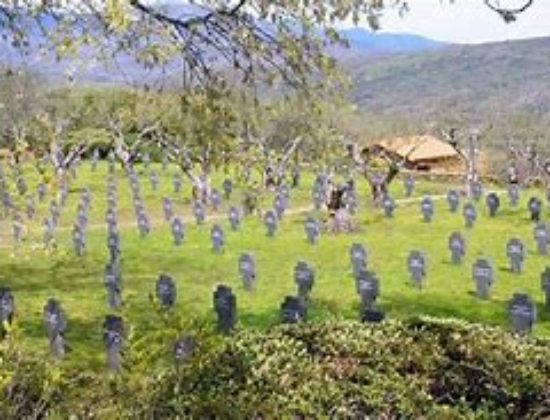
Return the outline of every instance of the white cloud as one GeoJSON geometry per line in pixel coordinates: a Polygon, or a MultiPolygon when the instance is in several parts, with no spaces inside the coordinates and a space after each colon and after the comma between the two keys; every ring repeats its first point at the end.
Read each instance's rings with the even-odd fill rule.
{"type": "MultiPolygon", "coordinates": [[[[400,32],[417,34],[438,40],[457,43],[477,43],[518,39],[546,36],[550,36],[550,0],[535,0],[532,6],[526,11],[518,16],[517,22],[506,24],[499,15],[485,6],[482,0],[455,0],[454,4],[440,0],[409,0],[410,12],[401,19],[395,11],[386,11],[381,20],[382,32],[400,32]]],[[[523,3],[527,0],[500,0],[501,7],[514,7],[523,3]]]]}

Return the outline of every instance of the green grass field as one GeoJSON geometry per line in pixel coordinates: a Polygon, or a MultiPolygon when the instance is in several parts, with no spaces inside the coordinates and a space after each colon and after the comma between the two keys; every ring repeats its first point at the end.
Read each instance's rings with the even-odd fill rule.
{"type": "MultiPolygon", "coordinates": [[[[190,190],[188,182],[182,194],[176,197],[172,190],[171,175],[178,169],[173,165],[165,172],[155,166],[161,180],[159,192],[152,192],[147,173],[140,167],[142,192],[154,228],[148,238],[140,238],[134,218],[128,181],[121,170],[117,168],[119,196],[119,223],[121,235],[124,308],[121,313],[127,325],[135,329],[157,327],[160,316],[152,299],[156,278],[163,272],[173,276],[178,288],[178,298],[175,310],[183,319],[201,319],[213,325],[212,292],[217,283],[230,284],[237,296],[239,328],[265,328],[279,323],[279,306],[285,296],[294,294],[293,267],[299,259],[305,260],[315,268],[316,278],[308,319],[313,321],[324,319],[358,319],[359,302],[349,263],[348,250],[352,243],[361,242],[368,248],[369,267],[377,273],[381,282],[380,305],[391,319],[423,314],[440,317],[457,317],[471,321],[507,327],[506,303],[514,292],[525,291],[535,298],[539,306],[539,320],[535,329],[536,335],[550,335],[550,315],[544,312],[544,297],[540,287],[540,275],[550,260],[536,254],[532,223],[527,216],[526,201],[534,193],[542,198],[542,191],[525,192],[518,210],[511,209],[505,196],[498,218],[488,219],[484,201],[478,204],[479,218],[475,228],[466,231],[461,214],[450,214],[445,200],[437,200],[434,223],[422,223],[417,201],[400,204],[393,219],[387,219],[369,204],[367,183],[359,182],[361,205],[356,220],[360,228],[358,232],[348,235],[323,234],[317,247],[306,242],[303,223],[308,213],[312,175],[304,176],[302,187],[292,193],[290,214],[281,223],[277,237],[267,238],[262,220],[255,216],[245,219],[241,232],[231,232],[224,214],[230,204],[225,202],[223,214],[207,216],[207,224],[197,227],[190,219],[190,190]],[[472,264],[478,256],[490,257],[497,272],[497,278],[489,301],[480,301],[473,295],[472,264]],[[419,291],[412,286],[405,265],[407,255],[413,248],[425,251],[428,257],[428,273],[425,290],[419,291]],[[162,218],[162,199],[165,195],[174,200],[175,214],[186,216],[186,238],[183,247],[173,246],[169,226],[162,218]],[[529,249],[524,272],[520,277],[509,272],[505,249],[507,240],[516,236],[523,239],[529,249]],[[254,253],[258,269],[257,291],[249,293],[243,289],[238,272],[238,256],[245,251],[254,253]],[[453,230],[463,231],[467,240],[467,259],[459,268],[452,265],[447,247],[448,237],[453,230]],[[227,247],[220,256],[211,252],[210,231],[213,218],[225,228],[227,247]]],[[[57,249],[48,251],[42,247],[42,220],[47,211],[51,196],[39,207],[36,221],[28,223],[27,241],[15,248],[11,236],[11,221],[1,220],[0,285],[11,287],[15,296],[17,309],[15,326],[20,341],[33,350],[47,353],[47,341],[42,322],[42,310],[47,298],[54,297],[60,301],[69,319],[69,330],[66,337],[71,349],[65,363],[93,369],[104,368],[102,325],[104,316],[109,313],[104,285],[104,268],[107,261],[105,214],[107,165],[102,163],[94,174],[86,161],[80,168],[61,216],[60,226],[56,232],[57,249]],[[71,238],[71,229],[82,189],[90,186],[92,197],[86,255],[81,258],[74,255],[71,238]]],[[[425,194],[440,195],[452,186],[420,181],[414,196],[420,198],[425,194]]],[[[29,168],[26,178],[33,190],[39,177],[29,168]]],[[[394,197],[402,197],[402,187],[399,181],[394,186],[394,197]]],[[[221,189],[222,174],[216,174],[212,183],[221,189]]],[[[267,192],[262,202],[265,209],[273,197],[267,192]]],[[[239,203],[239,194],[235,194],[231,202],[239,203]]]]}

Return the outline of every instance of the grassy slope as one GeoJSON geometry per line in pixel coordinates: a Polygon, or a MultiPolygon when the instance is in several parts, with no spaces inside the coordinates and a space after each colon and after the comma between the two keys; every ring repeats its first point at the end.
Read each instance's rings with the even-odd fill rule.
{"type": "MultiPolygon", "coordinates": [[[[505,303],[515,291],[526,291],[537,299],[542,319],[536,326],[536,334],[550,334],[550,317],[543,314],[543,298],[539,277],[549,260],[533,253],[532,225],[525,210],[526,193],[520,208],[512,211],[505,202],[498,219],[489,220],[482,206],[479,227],[465,233],[468,240],[468,256],[463,267],[451,266],[447,249],[447,237],[454,230],[463,230],[462,216],[449,214],[445,202],[437,202],[434,224],[425,224],[420,220],[418,203],[400,206],[394,220],[385,219],[365,202],[368,187],[361,182],[362,211],[357,217],[361,231],[352,235],[324,236],[316,248],[307,244],[303,229],[304,213],[285,218],[275,239],[267,239],[261,220],[254,218],[247,219],[241,232],[230,232],[224,216],[228,247],[223,255],[211,254],[209,238],[210,222],[199,228],[187,222],[187,239],[181,248],[173,247],[168,225],[162,221],[161,198],[165,195],[173,196],[169,174],[156,169],[161,174],[161,191],[153,194],[147,176],[142,176],[142,190],[154,228],[149,238],[141,239],[134,224],[128,182],[123,177],[119,181],[119,220],[130,222],[122,231],[124,298],[126,304],[121,314],[131,326],[156,328],[158,318],[150,299],[158,273],[165,272],[173,276],[178,286],[177,312],[184,318],[203,317],[212,320],[211,300],[213,287],[220,282],[230,284],[236,293],[241,328],[262,328],[278,323],[278,308],[285,296],[294,293],[293,268],[298,259],[303,259],[314,265],[317,275],[310,315],[312,320],[341,318],[357,319],[358,302],[348,260],[348,248],[354,242],[362,242],[368,247],[370,263],[381,279],[381,305],[392,319],[414,315],[452,316],[495,325],[507,326],[505,303]],[[497,280],[490,302],[481,302],[472,295],[471,265],[478,255],[490,256],[497,269],[497,280]],[[414,248],[422,249],[428,254],[429,270],[426,289],[420,292],[411,287],[405,268],[407,253],[414,248]],[[507,271],[505,244],[511,236],[519,236],[527,242],[529,251],[525,273],[516,277],[507,271]],[[238,255],[244,251],[253,251],[259,268],[258,288],[254,294],[245,293],[239,281],[237,267],[238,255]]],[[[107,312],[103,279],[104,266],[107,260],[106,235],[103,221],[106,203],[105,184],[106,166],[101,166],[94,175],[84,163],[60,218],[62,227],[57,236],[59,245],[58,251],[49,254],[29,241],[15,252],[11,246],[9,222],[2,222],[2,242],[0,284],[13,288],[17,303],[17,324],[23,343],[46,353],[47,343],[41,320],[42,308],[48,297],[57,297],[68,313],[70,330],[66,336],[73,350],[66,363],[96,368],[103,365],[102,322],[107,312]],[[98,224],[98,228],[90,228],[88,236],[88,254],[82,259],[73,255],[70,232],[79,199],[79,188],[87,185],[93,190],[91,225],[98,224]]],[[[309,176],[292,200],[293,209],[307,205],[311,181],[309,176]]],[[[176,214],[189,214],[189,188],[175,202],[176,214]]],[[[447,186],[425,183],[419,185],[416,195],[445,192],[447,186]]],[[[29,235],[41,238],[41,224],[31,225],[29,235]]],[[[395,185],[395,197],[401,195],[401,185],[395,185]]],[[[219,186],[223,177],[220,173],[213,182],[219,186]]],[[[40,210],[43,216],[47,207],[46,203],[40,210]]],[[[271,202],[271,197],[265,197],[265,203],[271,202]]]]}

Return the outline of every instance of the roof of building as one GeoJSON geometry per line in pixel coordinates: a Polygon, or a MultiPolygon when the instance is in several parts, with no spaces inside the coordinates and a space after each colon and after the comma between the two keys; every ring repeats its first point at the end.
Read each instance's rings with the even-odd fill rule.
{"type": "Polygon", "coordinates": [[[412,162],[426,160],[460,157],[459,153],[449,144],[431,135],[418,135],[420,136],[401,137],[389,139],[385,139],[375,144],[402,157],[407,157],[408,160],[412,162]]]}

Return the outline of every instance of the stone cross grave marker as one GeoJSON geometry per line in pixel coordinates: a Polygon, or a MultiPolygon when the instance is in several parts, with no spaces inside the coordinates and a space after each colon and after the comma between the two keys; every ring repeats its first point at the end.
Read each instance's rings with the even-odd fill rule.
{"type": "Polygon", "coordinates": [[[197,225],[201,225],[204,224],[206,215],[205,216],[205,211],[204,207],[200,201],[195,201],[193,205],[193,212],[196,222],[197,225]]]}
{"type": "Polygon", "coordinates": [[[465,257],[466,247],[465,240],[463,236],[458,232],[454,232],[450,235],[448,243],[449,249],[451,253],[451,258],[452,262],[456,265],[460,265],[465,257]]]}
{"type": "Polygon", "coordinates": [[[172,220],[171,225],[171,230],[173,238],[174,245],[179,246],[183,243],[184,237],[185,236],[184,225],[182,221],[179,217],[175,216],[172,220]]]}
{"type": "Polygon", "coordinates": [[[546,310],[549,314],[550,312],[550,267],[546,267],[545,271],[541,274],[541,288],[545,295],[545,304],[546,310]]]}
{"type": "Polygon", "coordinates": [[[320,226],[318,222],[314,218],[310,217],[308,217],[305,223],[305,230],[308,242],[312,245],[316,245],[318,242],[320,234],[320,226]]]}
{"type": "Polygon", "coordinates": [[[15,300],[12,291],[8,288],[0,285],[0,338],[4,338],[7,333],[5,330],[5,325],[11,325],[13,321],[13,317],[15,312],[15,300]]]}
{"type": "Polygon", "coordinates": [[[380,291],[380,283],[378,278],[375,273],[367,270],[360,270],[356,277],[356,291],[361,299],[361,303],[362,307],[373,307],[373,306],[379,295],[380,291]]]}
{"type": "Polygon", "coordinates": [[[298,296],[303,302],[307,302],[309,300],[309,296],[314,284],[315,278],[315,274],[313,270],[306,262],[302,261],[298,261],[294,269],[294,279],[298,289],[298,296]]]}
{"type": "Polygon", "coordinates": [[[473,228],[474,225],[477,219],[477,210],[473,203],[468,202],[464,206],[463,211],[463,215],[465,222],[466,227],[469,228],[473,228]]]}
{"type": "Polygon", "coordinates": [[[237,316],[236,297],[232,292],[231,288],[225,285],[218,285],[213,295],[213,303],[217,318],[217,327],[218,331],[224,334],[229,334],[235,329],[237,316]]]}
{"type": "Polygon", "coordinates": [[[108,263],[107,264],[105,270],[105,285],[107,293],[107,303],[109,308],[115,310],[120,308],[122,304],[122,299],[121,295],[122,289],[122,280],[119,263],[117,259],[108,263]]]}
{"type": "Polygon", "coordinates": [[[496,193],[492,192],[487,195],[486,200],[486,204],[489,212],[489,216],[491,217],[495,217],[500,207],[500,199],[499,197],[496,193]]]}
{"type": "Polygon", "coordinates": [[[426,260],[425,256],[422,252],[417,250],[412,250],[407,259],[407,267],[412,280],[417,288],[422,289],[425,277],[427,273],[426,266],[426,260]]]}
{"type": "Polygon", "coordinates": [[[174,344],[173,349],[173,355],[175,362],[179,365],[185,363],[192,355],[195,351],[197,347],[196,341],[193,337],[189,336],[183,336],[177,340],[174,344]]]}
{"type": "Polygon", "coordinates": [[[478,181],[473,181],[471,184],[471,189],[472,197],[475,202],[480,201],[483,196],[483,185],[478,181]]]}
{"type": "Polygon", "coordinates": [[[239,271],[245,290],[250,291],[255,290],[256,280],[256,265],[254,259],[251,254],[247,253],[242,253],[239,259],[239,271]]]}
{"type": "Polygon", "coordinates": [[[476,296],[481,299],[489,299],[490,290],[494,282],[494,270],[490,262],[487,259],[481,258],[474,263],[472,275],[475,283],[476,296]]]}
{"type": "Polygon", "coordinates": [[[239,230],[241,222],[241,215],[239,211],[236,207],[233,206],[229,208],[228,217],[230,224],[232,230],[235,231],[239,230]]]}
{"type": "Polygon", "coordinates": [[[222,202],[221,196],[218,190],[214,189],[211,191],[210,202],[212,207],[216,213],[220,209],[222,202]]]}
{"type": "Polygon", "coordinates": [[[511,272],[517,274],[521,274],[523,270],[523,264],[525,259],[526,253],[525,247],[520,239],[516,238],[513,238],[508,241],[506,248],[507,252],[507,256],[510,262],[510,268],[511,272]]]}
{"type": "Polygon", "coordinates": [[[415,182],[414,178],[411,175],[407,175],[404,180],[404,188],[406,197],[409,198],[411,197],[414,191],[415,187],[415,182]]]}
{"type": "Polygon", "coordinates": [[[172,180],[172,184],[174,192],[174,193],[178,194],[181,192],[183,185],[183,181],[181,176],[179,173],[175,173],[173,176],[172,180]]]}
{"type": "Polygon", "coordinates": [[[122,369],[122,351],[125,339],[124,338],[125,332],[122,318],[111,314],[106,316],[103,325],[104,330],[103,339],[107,354],[107,365],[110,370],[118,372],[122,369]]]}
{"type": "Polygon", "coordinates": [[[423,217],[424,222],[428,223],[432,222],[434,213],[434,205],[433,200],[429,197],[424,197],[421,203],[421,210],[423,217]]]}
{"type": "Polygon", "coordinates": [[[292,188],[298,188],[300,184],[301,176],[300,170],[296,167],[295,166],[292,170],[292,175],[291,173],[292,181],[292,185],[291,183],[292,188]]]}
{"type": "Polygon", "coordinates": [[[542,204],[541,200],[536,197],[532,197],[529,201],[528,203],[528,207],[530,214],[531,220],[535,222],[539,222],[541,219],[542,204]]]}
{"type": "Polygon", "coordinates": [[[355,279],[360,272],[367,269],[367,252],[364,246],[358,243],[354,243],[350,248],[349,252],[350,260],[355,279]]]}
{"type": "Polygon", "coordinates": [[[273,237],[277,231],[278,223],[276,214],[271,210],[268,210],[265,215],[264,217],[264,221],[267,231],[267,233],[269,237],[273,237]]]}
{"type": "Polygon", "coordinates": [[[163,200],[163,212],[165,221],[168,222],[172,219],[173,215],[173,207],[172,202],[169,197],[164,197],[163,200]]]}
{"type": "Polygon", "coordinates": [[[177,291],[175,283],[173,279],[169,276],[163,273],[158,277],[155,290],[157,299],[160,305],[165,309],[169,309],[173,307],[176,301],[177,295],[177,291]]]}
{"type": "Polygon", "coordinates": [[[531,332],[532,328],[536,321],[537,317],[536,308],[535,304],[529,295],[521,293],[516,293],[509,302],[508,307],[509,314],[513,330],[518,333],[522,333],[522,334],[531,332]]]}
{"type": "Polygon", "coordinates": [[[285,324],[294,324],[303,322],[306,320],[307,312],[307,308],[303,301],[299,297],[291,296],[286,296],[280,308],[281,316],[281,322],[285,324]]]}
{"type": "Polygon", "coordinates": [[[226,200],[229,200],[233,191],[233,184],[231,180],[227,178],[223,181],[222,187],[224,194],[226,200]]]}
{"type": "Polygon", "coordinates": [[[212,250],[216,253],[220,253],[223,251],[225,243],[224,233],[223,230],[220,225],[216,224],[214,224],[211,229],[211,234],[212,250]]]}
{"type": "Polygon", "coordinates": [[[45,328],[48,336],[50,352],[55,359],[63,359],[65,354],[65,338],[64,338],[67,327],[67,322],[65,314],[61,307],[60,303],[51,297],[47,302],[43,310],[43,319],[45,328]]]}
{"type": "Polygon", "coordinates": [[[511,207],[516,208],[519,202],[520,198],[520,190],[518,185],[516,184],[509,184],[507,188],[507,190],[509,201],[511,207]]]}
{"type": "Polygon", "coordinates": [[[396,204],[394,199],[388,195],[386,195],[383,199],[382,204],[385,216],[385,217],[390,218],[394,217],[394,213],[396,208],[396,204]]]}
{"type": "Polygon", "coordinates": [[[544,256],[548,255],[548,248],[550,237],[550,233],[546,224],[540,222],[535,226],[534,233],[534,238],[537,244],[537,250],[540,255],[544,256]]]}

